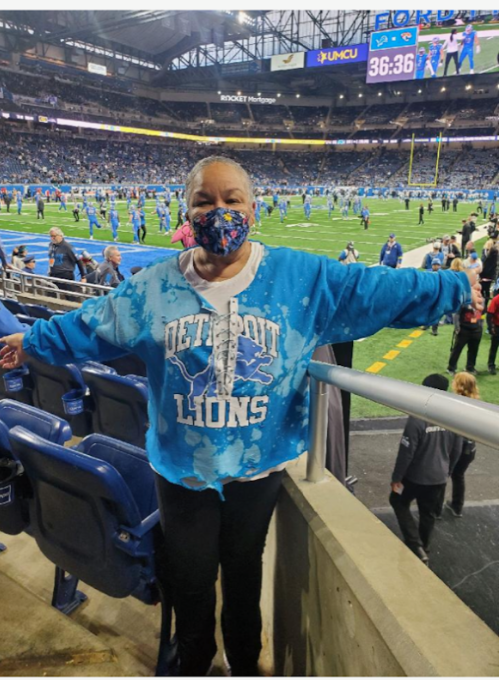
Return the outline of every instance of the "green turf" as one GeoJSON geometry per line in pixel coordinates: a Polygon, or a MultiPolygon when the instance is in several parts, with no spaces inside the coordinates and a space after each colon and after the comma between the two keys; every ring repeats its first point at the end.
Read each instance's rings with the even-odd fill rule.
{"type": "MultiPolygon", "coordinates": [[[[460,220],[470,213],[472,205],[467,203],[459,204],[457,213],[441,213],[439,205],[435,201],[435,210],[431,216],[425,215],[425,225],[418,226],[418,200],[411,201],[410,210],[406,211],[401,200],[366,200],[371,212],[371,224],[366,232],[360,225],[360,218],[354,217],[351,210],[348,219],[342,220],[338,206],[329,220],[324,199],[314,199],[311,218],[308,222],[304,216],[301,198],[292,197],[287,220],[281,225],[277,209],[270,218],[262,216],[262,227],[257,238],[270,245],[285,246],[337,258],[349,240],[353,240],[363,262],[374,265],[378,260],[380,249],[390,232],[394,232],[405,250],[410,250],[425,244],[427,238],[441,236],[446,233],[453,233],[460,225],[460,220]]],[[[24,201],[22,216],[16,216],[15,204],[11,204],[11,213],[7,214],[4,207],[0,213],[0,228],[31,232],[47,232],[51,226],[61,227],[67,236],[88,237],[88,221],[82,216],[79,223],[75,224],[68,205],[68,213],[58,212],[58,204],[50,203],[45,206],[45,223],[36,220],[36,211],[33,203],[24,201]]],[[[148,245],[171,247],[169,236],[158,235],[158,220],[154,212],[155,202],[150,200],[146,205],[148,235],[146,241],[148,245]]],[[[121,221],[119,236],[121,242],[132,243],[132,227],[126,224],[128,219],[125,201],[117,203],[121,221]]],[[[95,230],[95,236],[101,240],[112,240],[110,229],[95,230]]],[[[176,225],[177,201],[172,202],[172,226],[176,225]]]]}
{"type": "MultiPolygon", "coordinates": [[[[425,225],[417,226],[419,201],[412,201],[408,212],[399,200],[376,200],[366,201],[371,211],[371,225],[367,232],[360,227],[360,219],[350,215],[348,220],[342,220],[337,207],[330,220],[326,209],[314,207],[310,222],[305,221],[301,198],[292,197],[288,220],[281,224],[276,210],[270,218],[263,217],[261,232],[256,238],[270,245],[291,247],[336,258],[349,240],[353,239],[364,263],[371,264],[377,263],[380,249],[390,232],[394,231],[406,251],[425,244],[427,238],[441,236],[445,233],[451,233],[461,226],[460,220],[472,212],[472,204],[460,203],[457,212],[442,213],[437,202],[432,216],[425,215],[425,225]]],[[[425,376],[432,372],[444,372],[447,366],[452,332],[450,326],[441,327],[439,337],[434,337],[428,332],[416,340],[393,361],[384,361],[382,356],[412,332],[387,329],[366,340],[355,343],[354,368],[364,370],[378,360],[387,364],[379,374],[419,384],[425,376]]],[[[87,221],[83,218],[76,226],[68,207],[68,213],[58,212],[58,204],[46,204],[45,223],[37,222],[34,204],[25,201],[22,216],[16,216],[13,204],[9,215],[4,207],[0,213],[0,228],[46,233],[51,226],[59,226],[68,236],[87,237],[88,233],[87,221]]],[[[489,336],[484,335],[480,349],[477,368],[481,373],[478,380],[484,400],[499,404],[499,378],[486,375],[489,336]]],[[[171,247],[169,236],[158,235],[158,220],[154,214],[155,201],[148,201],[146,207],[148,231],[147,241],[149,245],[171,247]]],[[[353,401],[353,413],[355,417],[393,414],[386,407],[355,397],[353,401]]],[[[127,224],[126,202],[118,203],[122,226],[119,232],[120,242],[132,242],[132,227],[127,224]]],[[[96,234],[99,239],[112,241],[110,229],[103,229],[96,234]]],[[[172,203],[172,224],[176,224],[177,202],[172,203]]],[[[314,199],[314,206],[325,206],[325,199],[314,199]]],[[[464,366],[462,357],[460,367],[464,366]]]]}

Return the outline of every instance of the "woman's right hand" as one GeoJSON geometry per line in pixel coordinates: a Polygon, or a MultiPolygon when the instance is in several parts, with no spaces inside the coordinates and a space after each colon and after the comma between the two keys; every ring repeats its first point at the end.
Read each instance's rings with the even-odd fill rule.
{"type": "Polygon", "coordinates": [[[28,357],[22,346],[23,344],[24,333],[18,333],[0,338],[0,343],[5,345],[0,351],[0,367],[8,370],[16,368],[20,366],[27,361],[28,357]]]}

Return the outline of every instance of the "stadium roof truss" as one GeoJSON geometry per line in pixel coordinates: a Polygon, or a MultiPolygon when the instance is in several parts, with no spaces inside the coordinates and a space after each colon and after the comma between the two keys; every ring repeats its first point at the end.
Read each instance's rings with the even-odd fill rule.
{"type": "Polygon", "coordinates": [[[189,75],[188,81],[207,76],[205,67],[216,67],[214,77],[223,77],[231,73],[230,68],[224,74],[224,67],[233,64],[250,64],[247,75],[261,71],[261,62],[275,54],[308,50],[323,47],[325,41],[332,46],[364,41],[372,28],[373,16],[369,10],[351,11],[326,10],[204,11],[170,11],[166,10],[94,11],[84,10],[62,11],[34,11],[10,10],[0,12],[0,28],[7,37],[10,49],[23,52],[32,48],[37,44],[64,46],[83,50],[107,58],[129,61],[156,71],[155,82],[163,85],[176,83],[175,71],[183,71],[182,78],[185,83],[186,71],[198,71],[189,75]]]}

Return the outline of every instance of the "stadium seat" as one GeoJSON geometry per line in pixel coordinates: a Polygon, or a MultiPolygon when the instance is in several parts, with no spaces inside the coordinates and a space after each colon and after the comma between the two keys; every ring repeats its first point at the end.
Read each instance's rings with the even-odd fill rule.
{"type": "Polygon", "coordinates": [[[83,399],[83,411],[70,416],[65,411],[62,397],[76,390],[81,393],[86,392],[86,387],[83,380],[81,372],[75,364],[68,364],[64,366],[52,366],[30,357],[28,364],[29,372],[33,387],[33,404],[37,407],[61,418],[69,419],[73,433],[82,438],[91,432],[91,416],[88,409],[88,400],[83,399]]]}
{"type": "Polygon", "coordinates": [[[14,426],[22,426],[31,432],[51,442],[62,445],[72,437],[71,429],[67,422],[33,407],[13,401],[5,398],[0,404],[0,531],[12,535],[18,534],[26,529],[29,523],[28,503],[27,499],[30,491],[28,478],[23,473],[22,467],[12,454],[8,433],[14,426]]]}
{"type": "Polygon", "coordinates": [[[10,399],[24,404],[33,405],[32,388],[31,376],[30,378],[28,367],[25,365],[19,369],[15,369],[19,376],[22,372],[22,387],[13,391],[9,390],[4,379],[11,371],[6,369],[0,368],[0,400],[6,399],[10,399]]]}
{"type": "Polygon", "coordinates": [[[98,369],[82,366],[82,376],[90,391],[93,403],[92,410],[92,432],[103,434],[140,447],[145,448],[145,437],[148,426],[147,411],[148,394],[147,379],[136,376],[121,376],[104,372],[98,369]]]}
{"type": "Polygon", "coordinates": [[[12,314],[16,315],[20,314],[24,315],[29,316],[25,306],[21,303],[16,300],[9,298],[2,298],[1,301],[4,305],[12,314]]]}
{"type": "Polygon", "coordinates": [[[20,323],[22,323],[26,324],[33,327],[34,323],[39,319],[37,317],[27,316],[29,315],[18,313],[16,317],[20,323]]]}
{"type": "MultiPolygon", "coordinates": [[[[22,464],[33,485],[33,497],[29,505],[32,533],[40,549],[46,557],[63,570],[111,597],[122,598],[131,595],[150,605],[162,601],[163,612],[159,659],[165,664],[168,658],[171,622],[171,604],[164,585],[164,568],[161,555],[161,532],[154,485],[154,475],[144,451],[101,435],[90,435],[73,450],[47,441],[22,427],[15,427],[9,433],[12,449],[22,464]]],[[[164,675],[166,669],[158,664],[157,675],[164,675]]]]}
{"type": "Polygon", "coordinates": [[[141,358],[135,354],[130,354],[105,362],[106,365],[114,368],[117,373],[122,376],[130,375],[147,376],[146,368],[145,364],[141,358]]]}
{"type": "Polygon", "coordinates": [[[24,306],[27,311],[26,313],[30,316],[38,319],[39,318],[49,320],[54,314],[53,310],[48,309],[48,308],[41,305],[35,304],[25,304],[24,306]]]}

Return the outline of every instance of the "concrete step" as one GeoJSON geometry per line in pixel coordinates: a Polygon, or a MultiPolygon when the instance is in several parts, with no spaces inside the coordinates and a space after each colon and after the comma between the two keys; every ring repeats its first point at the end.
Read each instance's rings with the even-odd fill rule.
{"type": "Polygon", "coordinates": [[[111,677],[124,675],[113,650],[100,642],[96,636],[49,605],[5,574],[0,572],[0,676],[46,676],[61,677],[98,676],[111,677]]]}

